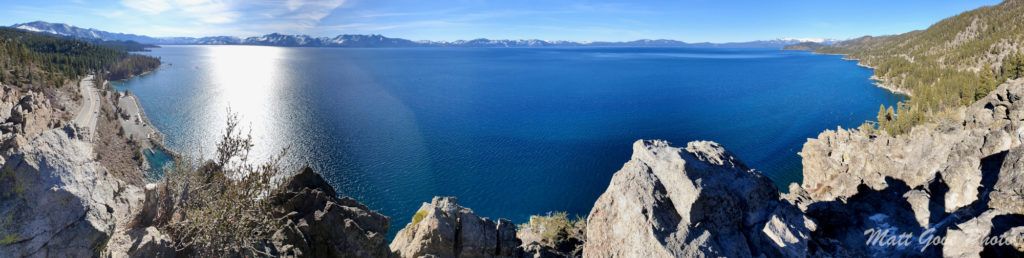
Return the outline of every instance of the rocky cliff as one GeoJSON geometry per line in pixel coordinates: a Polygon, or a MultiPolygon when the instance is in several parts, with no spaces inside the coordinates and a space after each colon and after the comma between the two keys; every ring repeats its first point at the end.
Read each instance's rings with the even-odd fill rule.
{"type": "MultiPolygon", "coordinates": [[[[808,141],[803,148],[804,181],[802,185],[791,185],[792,198],[812,217],[829,218],[822,221],[822,227],[827,228],[820,236],[862,240],[864,230],[882,225],[904,232],[923,233],[930,229],[949,238],[946,245],[924,249],[930,254],[953,256],[977,256],[982,252],[991,254],[1024,251],[1003,246],[985,246],[979,241],[985,237],[1024,231],[1024,175],[1022,171],[1024,148],[1021,144],[1024,137],[1024,79],[1001,84],[995,91],[968,107],[963,107],[942,116],[939,121],[915,127],[909,134],[894,137],[851,130],[829,130],[808,141]]],[[[863,242],[847,241],[847,248],[863,250],[863,242]]],[[[895,250],[870,250],[871,254],[889,254],[895,250]]]]}
{"type": "Polygon", "coordinates": [[[516,237],[516,228],[509,220],[500,219],[496,222],[489,219],[479,217],[470,209],[458,205],[456,197],[436,197],[429,203],[424,203],[414,216],[413,221],[400,231],[389,246],[396,257],[421,257],[427,255],[439,257],[513,257],[517,256],[516,250],[522,242],[516,237]]]}
{"type": "Polygon", "coordinates": [[[14,154],[3,167],[0,179],[0,239],[0,253],[16,257],[74,257],[93,256],[105,247],[107,240],[117,227],[126,222],[138,208],[142,200],[142,189],[115,178],[93,159],[92,145],[84,140],[87,136],[73,123],[61,128],[45,131],[14,154]]]}
{"type": "MultiPolygon", "coordinates": [[[[39,93],[31,91],[21,92],[18,88],[2,85],[0,89],[2,96],[0,100],[0,157],[10,157],[20,146],[24,146],[31,140],[43,132],[63,124],[63,105],[52,105],[49,98],[39,93]]],[[[4,162],[3,158],[0,158],[0,163],[4,162]]],[[[64,94],[54,94],[60,96],[64,94]]]]}
{"type": "Polygon", "coordinates": [[[692,142],[685,148],[676,148],[663,141],[641,141],[634,143],[632,158],[614,176],[606,192],[599,197],[587,221],[587,235],[583,255],[587,257],[682,257],[705,256],[744,257],[764,255],[772,257],[793,256],[807,253],[808,233],[816,229],[815,222],[802,214],[794,205],[779,199],[779,194],[771,181],[756,171],[748,168],[733,155],[716,143],[704,141],[692,142]]]}

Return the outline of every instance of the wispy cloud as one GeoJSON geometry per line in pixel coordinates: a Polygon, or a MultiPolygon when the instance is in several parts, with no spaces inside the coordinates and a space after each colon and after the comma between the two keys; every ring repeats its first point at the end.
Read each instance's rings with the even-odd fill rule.
{"type": "Polygon", "coordinates": [[[172,9],[170,5],[167,1],[161,0],[124,0],[120,3],[126,7],[136,10],[151,14],[158,14],[167,10],[172,9]]]}
{"type": "MultiPolygon", "coordinates": [[[[323,19],[331,15],[336,9],[345,4],[345,0],[167,0],[120,0],[120,8],[111,8],[98,12],[100,16],[126,21],[143,21],[144,31],[169,32],[192,31],[184,35],[198,36],[199,31],[224,31],[215,35],[232,32],[255,31],[265,28],[275,28],[278,32],[293,33],[307,32],[316,28],[323,19]]],[[[269,33],[269,30],[258,33],[269,33]]]]}

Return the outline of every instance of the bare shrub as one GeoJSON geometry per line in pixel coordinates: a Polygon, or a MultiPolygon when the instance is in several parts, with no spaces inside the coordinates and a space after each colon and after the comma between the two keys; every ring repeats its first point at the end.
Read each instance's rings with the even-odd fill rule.
{"type": "Polygon", "coordinates": [[[197,158],[181,157],[167,170],[161,183],[165,185],[169,197],[174,204],[174,212],[166,227],[176,240],[176,247],[179,251],[192,252],[199,256],[223,256],[233,254],[241,254],[245,256],[267,256],[259,246],[265,245],[272,234],[283,226],[282,221],[274,217],[275,213],[267,198],[278,191],[286,174],[280,163],[287,152],[287,148],[265,162],[254,164],[249,160],[249,153],[254,145],[250,133],[240,133],[238,116],[229,109],[226,129],[217,145],[216,160],[201,162],[197,158]]]}
{"type": "Polygon", "coordinates": [[[555,249],[564,252],[568,255],[574,257],[579,256],[582,252],[582,246],[585,241],[586,231],[586,218],[578,216],[571,220],[566,212],[550,212],[545,215],[536,215],[530,216],[529,222],[518,225],[518,237],[522,239],[524,243],[535,242],[555,249]]]}

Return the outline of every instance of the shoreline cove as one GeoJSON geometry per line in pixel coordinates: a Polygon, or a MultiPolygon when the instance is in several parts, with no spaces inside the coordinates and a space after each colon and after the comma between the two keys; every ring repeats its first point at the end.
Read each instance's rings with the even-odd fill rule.
{"type": "MultiPolygon", "coordinates": [[[[873,73],[868,79],[872,80],[874,85],[880,88],[886,89],[892,93],[897,94],[903,95],[907,97],[913,97],[913,94],[906,90],[902,89],[898,87],[894,84],[890,84],[885,82],[886,78],[877,76],[873,73]]],[[[842,60],[856,61],[856,65],[862,67],[871,69],[873,71],[878,68],[871,66],[867,65],[860,60],[855,58],[851,58],[848,54],[838,54],[818,53],[815,51],[808,51],[815,54],[824,55],[831,55],[842,56],[842,60]]]]}

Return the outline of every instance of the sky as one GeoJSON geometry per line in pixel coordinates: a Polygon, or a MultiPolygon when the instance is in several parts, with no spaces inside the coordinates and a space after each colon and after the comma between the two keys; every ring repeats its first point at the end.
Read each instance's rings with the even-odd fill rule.
{"type": "Polygon", "coordinates": [[[735,42],[782,38],[824,38],[845,39],[867,35],[887,35],[922,29],[944,18],[982,6],[999,4],[993,0],[883,0],[831,1],[695,0],[691,1],[609,0],[562,1],[558,0],[321,0],[15,0],[0,0],[0,25],[6,26],[40,20],[108,31],[153,36],[256,36],[270,33],[297,34],[332,37],[341,34],[377,34],[414,40],[448,41],[474,38],[592,41],[624,41],[640,39],[671,39],[692,42],[735,42]]]}

